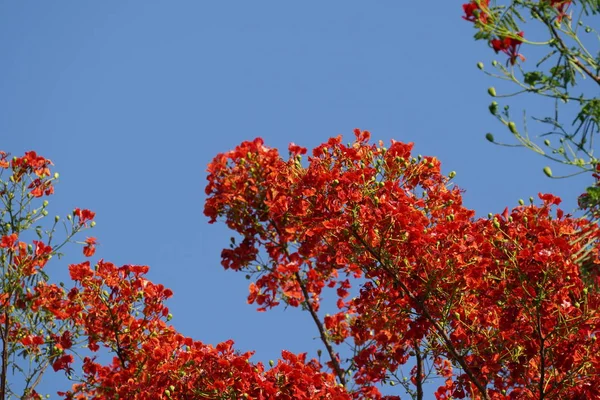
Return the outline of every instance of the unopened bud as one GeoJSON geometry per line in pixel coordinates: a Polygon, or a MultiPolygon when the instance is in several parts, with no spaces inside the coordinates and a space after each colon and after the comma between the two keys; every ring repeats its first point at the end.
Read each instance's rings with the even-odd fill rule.
{"type": "Polygon", "coordinates": [[[494,87],[489,87],[488,90],[488,94],[493,97],[496,97],[496,91],[494,87]]]}
{"type": "Polygon", "coordinates": [[[508,127],[512,134],[518,134],[518,131],[515,123],[511,121],[511,122],[508,123],[508,127]]]}
{"type": "Polygon", "coordinates": [[[548,166],[547,166],[543,168],[543,173],[544,171],[545,175],[551,178],[552,176],[552,171],[550,167],[548,166]]]}
{"type": "Polygon", "coordinates": [[[456,171],[451,171],[448,176],[451,180],[452,179],[456,176],[456,171]]]}
{"type": "Polygon", "coordinates": [[[485,137],[488,141],[493,143],[494,141],[494,137],[492,133],[487,133],[485,136],[485,137]]]}
{"type": "Polygon", "coordinates": [[[484,68],[484,64],[482,62],[478,62],[477,64],[477,68],[481,70],[485,69],[484,68]]]}

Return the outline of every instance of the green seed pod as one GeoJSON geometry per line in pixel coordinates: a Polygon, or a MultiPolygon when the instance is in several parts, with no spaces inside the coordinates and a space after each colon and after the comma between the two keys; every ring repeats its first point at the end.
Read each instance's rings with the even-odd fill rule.
{"type": "Polygon", "coordinates": [[[496,67],[498,63],[496,60],[493,60],[491,64],[492,64],[492,66],[496,67]]]}
{"type": "Polygon", "coordinates": [[[551,178],[552,176],[552,171],[550,167],[548,166],[547,166],[543,168],[543,173],[544,171],[545,175],[551,178]]]}
{"type": "Polygon", "coordinates": [[[547,138],[545,141],[544,139],[544,143],[546,146],[550,146],[551,143],[550,142],[547,138]]]}
{"type": "Polygon", "coordinates": [[[451,180],[452,179],[456,176],[456,171],[451,171],[448,176],[451,180]]]}
{"type": "Polygon", "coordinates": [[[532,197],[530,197],[529,200],[532,205],[534,201],[534,198],[532,197]]]}
{"type": "Polygon", "coordinates": [[[518,201],[519,205],[523,206],[524,204],[524,200],[523,199],[519,199],[518,201]]]}
{"type": "Polygon", "coordinates": [[[489,110],[492,115],[497,115],[498,107],[498,103],[495,101],[494,101],[488,106],[489,110]]]}
{"type": "Polygon", "coordinates": [[[493,97],[496,97],[496,91],[494,87],[489,87],[488,90],[488,94],[493,97]]]}
{"type": "Polygon", "coordinates": [[[518,131],[515,123],[511,121],[511,122],[508,123],[509,130],[514,134],[518,134],[518,131]]]}
{"type": "Polygon", "coordinates": [[[477,68],[480,70],[483,70],[484,68],[484,64],[482,62],[478,62],[477,64],[477,68]]]}
{"type": "Polygon", "coordinates": [[[274,361],[273,360],[269,360],[269,364],[272,368],[274,365],[274,361]]]}
{"type": "Polygon", "coordinates": [[[492,133],[487,133],[485,136],[485,137],[488,141],[493,143],[494,141],[494,137],[492,133]]]}

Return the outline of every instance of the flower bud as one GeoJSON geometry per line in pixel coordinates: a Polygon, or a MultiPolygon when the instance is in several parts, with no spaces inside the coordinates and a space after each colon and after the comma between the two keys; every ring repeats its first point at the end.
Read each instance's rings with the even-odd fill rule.
{"type": "Polygon", "coordinates": [[[518,204],[519,202],[519,205],[523,206],[524,204],[524,200],[523,199],[519,199],[518,204]]]}
{"type": "Polygon", "coordinates": [[[448,176],[451,180],[452,179],[456,176],[456,171],[451,171],[448,176]]]}
{"type": "Polygon", "coordinates": [[[511,121],[511,122],[508,123],[508,127],[512,134],[518,134],[518,131],[515,123],[511,121]]]}
{"type": "Polygon", "coordinates": [[[59,174],[60,173],[56,172],[54,174],[54,179],[58,179],[59,178],[59,174]]]}
{"type": "Polygon", "coordinates": [[[543,173],[544,171],[545,175],[551,178],[552,176],[552,171],[550,167],[548,166],[547,166],[543,168],[543,173]]]}
{"type": "Polygon", "coordinates": [[[544,143],[546,146],[550,146],[550,141],[546,139],[545,141],[544,139],[544,143]]]}
{"type": "Polygon", "coordinates": [[[484,64],[482,62],[478,62],[477,64],[477,68],[480,70],[483,70],[484,68],[484,64]]]}
{"type": "Polygon", "coordinates": [[[485,136],[485,137],[488,141],[493,143],[494,141],[494,137],[492,133],[487,133],[485,136]]]}
{"type": "Polygon", "coordinates": [[[47,200],[44,200],[42,204],[43,207],[47,207],[49,203],[47,200]]]}
{"type": "Polygon", "coordinates": [[[496,91],[494,87],[489,87],[488,90],[488,94],[493,97],[496,97],[496,91]]]}

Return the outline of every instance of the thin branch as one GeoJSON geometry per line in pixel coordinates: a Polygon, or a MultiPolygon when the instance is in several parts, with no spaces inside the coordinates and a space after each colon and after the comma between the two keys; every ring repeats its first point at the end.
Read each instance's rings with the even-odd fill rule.
{"type": "Polygon", "coordinates": [[[592,79],[598,84],[600,85],[600,76],[596,75],[591,71],[590,71],[586,65],[581,62],[578,58],[571,54],[568,48],[558,33],[556,29],[553,24],[542,18],[542,21],[548,26],[552,33],[552,34],[557,41],[560,47],[561,52],[564,54],[587,75],[592,79]]]}
{"type": "Polygon", "coordinates": [[[340,381],[340,383],[346,386],[346,381],[344,372],[340,365],[333,348],[327,337],[324,327],[320,320],[309,299],[309,294],[307,289],[298,272],[296,272],[295,276],[301,288],[303,295],[305,299],[304,303],[309,311],[309,312],[319,331],[320,337],[328,353],[332,363],[335,371],[340,381]]]}
{"type": "Polygon", "coordinates": [[[417,396],[417,400],[423,400],[423,359],[421,354],[419,342],[415,341],[416,365],[417,370],[416,371],[416,380],[417,396]]]}

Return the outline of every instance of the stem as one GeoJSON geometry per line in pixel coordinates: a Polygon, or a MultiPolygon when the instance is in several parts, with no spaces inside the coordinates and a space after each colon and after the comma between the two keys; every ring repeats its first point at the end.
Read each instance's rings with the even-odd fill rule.
{"type": "Polygon", "coordinates": [[[544,389],[545,383],[545,353],[544,338],[541,329],[541,324],[540,305],[538,305],[537,310],[537,333],[540,343],[540,347],[539,351],[540,357],[540,370],[539,393],[539,399],[542,400],[545,398],[545,393],[544,389]]]}
{"type": "Polygon", "coordinates": [[[7,350],[8,342],[9,316],[5,306],[4,315],[5,320],[3,326],[0,332],[2,343],[2,362],[0,377],[0,399],[4,400],[6,397],[7,368],[8,360],[8,348],[7,350]]]}
{"type": "Polygon", "coordinates": [[[559,46],[559,50],[568,58],[581,69],[587,75],[599,85],[600,85],[600,76],[596,75],[588,69],[586,65],[581,62],[578,58],[571,54],[571,53],[558,33],[556,29],[553,24],[545,19],[538,13],[538,14],[541,19],[549,28],[553,36],[557,41],[559,46]]]}
{"type": "Polygon", "coordinates": [[[423,400],[423,359],[420,350],[419,342],[418,344],[415,340],[415,346],[416,362],[417,360],[416,367],[417,367],[416,374],[417,400],[423,400]]]}
{"type": "Polygon", "coordinates": [[[483,400],[490,400],[485,385],[476,378],[473,372],[464,359],[458,352],[452,343],[445,330],[439,324],[431,314],[422,299],[412,293],[409,289],[396,275],[392,270],[372,248],[364,240],[353,228],[352,234],[357,239],[382,267],[384,271],[407,295],[418,307],[422,312],[424,317],[429,321],[440,336],[450,354],[462,368],[481,394],[483,400]]]}
{"type": "Polygon", "coordinates": [[[302,290],[303,295],[305,298],[304,304],[305,304],[319,331],[320,337],[328,353],[332,363],[335,371],[340,381],[340,383],[346,386],[345,374],[341,367],[337,358],[334,350],[327,338],[325,330],[320,320],[309,299],[309,294],[307,289],[298,272],[296,272],[295,276],[302,290]]]}

